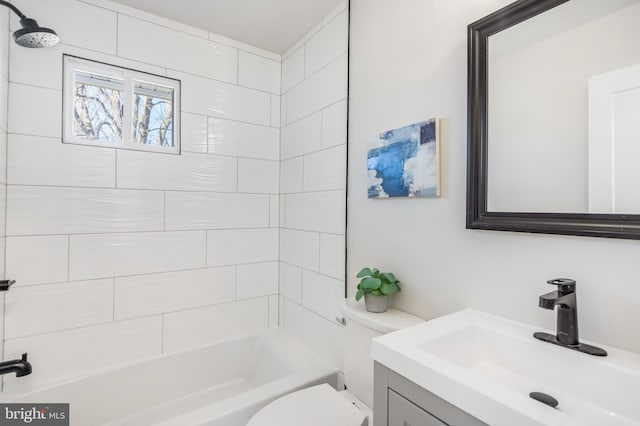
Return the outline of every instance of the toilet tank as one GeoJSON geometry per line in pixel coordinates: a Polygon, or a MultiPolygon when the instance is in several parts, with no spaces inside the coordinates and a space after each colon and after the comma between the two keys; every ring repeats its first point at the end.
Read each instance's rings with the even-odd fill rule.
{"type": "Polygon", "coordinates": [[[364,301],[358,302],[352,299],[341,300],[339,307],[346,321],[344,341],[344,381],[348,390],[370,407],[372,407],[373,399],[373,361],[370,354],[371,350],[371,342],[373,338],[422,322],[420,318],[396,309],[390,308],[385,313],[370,313],[365,309],[364,301]]]}

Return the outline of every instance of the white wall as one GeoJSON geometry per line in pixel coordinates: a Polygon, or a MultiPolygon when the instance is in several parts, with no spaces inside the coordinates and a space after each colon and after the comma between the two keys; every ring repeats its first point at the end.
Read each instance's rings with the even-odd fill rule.
{"type": "Polygon", "coordinates": [[[338,301],[344,298],[344,267],[345,263],[344,234],[345,227],[347,74],[348,13],[345,1],[288,51],[283,58],[282,100],[281,177],[280,181],[281,201],[280,280],[282,326],[317,352],[341,367],[342,361],[342,329],[334,320],[340,314],[337,308],[338,301]]]}
{"type": "Polygon", "coordinates": [[[277,325],[278,319],[280,56],[107,1],[21,0],[21,10],[57,31],[63,43],[52,49],[25,49],[11,43],[9,74],[7,258],[7,276],[18,281],[5,298],[5,359],[27,352],[35,370],[29,377],[6,377],[4,390],[26,389],[48,381],[143,357],[180,350],[236,334],[277,325]],[[61,144],[62,57],[66,53],[180,79],[182,83],[182,152],[181,156],[61,144]]]}
{"type": "Polygon", "coordinates": [[[354,295],[355,275],[362,266],[369,265],[395,272],[404,286],[394,303],[399,308],[427,319],[470,307],[550,329],[555,329],[555,314],[538,308],[538,295],[553,289],[545,281],[559,276],[577,279],[581,338],[640,353],[640,290],[637,261],[640,257],[639,241],[465,230],[466,129],[466,28],[468,24],[507,4],[510,0],[463,0],[452,2],[429,0],[406,0],[399,2],[380,0],[352,0],[351,5],[351,32],[348,231],[347,242],[349,253],[347,273],[349,294],[354,295]],[[366,148],[368,140],[378,132],[434,116],[442,118],[442,197],[438,199],[407,199],[367,200],[366,148]]]}

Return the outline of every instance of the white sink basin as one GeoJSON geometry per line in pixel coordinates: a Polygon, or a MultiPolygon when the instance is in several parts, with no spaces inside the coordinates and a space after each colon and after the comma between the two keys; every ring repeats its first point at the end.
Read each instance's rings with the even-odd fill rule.
{"type": "Polygon", "coordinates": [[[619,426],[640,425],[640,355],[598,345],[610,354],[606,357],[596,357],[536,340],[532,337],[533,331],[545,331],[528,325],[472,310],[465,310],[376,338],[372,345],[372,358],[488,424],[494,426],[556,425],[561,426],[619,426]],[[529,397],[529,392],[542,392],[552,396],[560,402],[555,409],[529,397]]]}

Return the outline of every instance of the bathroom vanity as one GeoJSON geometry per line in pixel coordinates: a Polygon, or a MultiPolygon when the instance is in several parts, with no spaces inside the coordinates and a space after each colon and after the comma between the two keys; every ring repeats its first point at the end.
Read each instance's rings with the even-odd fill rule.
{"type": "Polygon", "coordinates": [[[467,309],[375,338],[372,343],[371,354],[375,364],[374,387],[374,426],[443,426],[477,426],[481,425],[502,426],[628,426],[640,424],[640,405],[636,402],[640,391],[640,355],[600,345],[607,352],[607,356],[596,356],[536,339],[533,334],[545,331],[540,328],[474,310],[467,309]]]}
{"type": "Polygon", "coordinates": [[[374,426],[443,426],[447,425],[464,426],[486,426],[486,424],[421,387],[395,372],[376,362],[374,366],[374,426]]]}

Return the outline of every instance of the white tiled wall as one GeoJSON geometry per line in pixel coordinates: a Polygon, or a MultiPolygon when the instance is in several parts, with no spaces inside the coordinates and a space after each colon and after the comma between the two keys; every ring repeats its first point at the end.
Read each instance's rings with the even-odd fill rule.
{"type": "Polygon", "coordinates": [[[342,368],[342,329],[334,319],[339,315],[337,304],[344,296],[346,175],[348,10],[345,2],[285,54],[282,65],[282,123],[280,185],[281,208],[280,217],[280,264],[281,326],[318,352],[342,368]]]}
{"type": "MultiPolygon", "coordinates": [[[[9,65],[9,9],[4,10],[0,10],[0,279],[5,279],[5,259],[6,211],[7,153],[7,135],[8,121],[7,104],[9,65]]],[[[4,341],[4,294],[0,294],[0,341],[4,341]]],[[[3,348],[0,348],[0,359],[3,355],[3,348]]]]}
{"type": "MultiPolygon", "coordinates": [[[[242,333],[278,325],[280,180],[281,56],[106,1],[54,0],[21,0],[20,7],[59,33],[62,43],[51,49],[26,49],[8,43],[9,27],[17,28],[17,20],[0,10],[0,100],[9,99],[9,107],[0,101],[0,275],[4,276],[5,228],[8,277],[18,281],[0,305],[5,360],[27,351],[35,372],[26,378],[5,377],[4,390],[24,389],[116,363],[186,348],[242,333]],[[62,61],[63,52],[182,80],[182,155],[172,155],[61,144],[62,61]],[[8,199],[5,225],[5,192],[8,199]]],[[[292,221],[302,221],[292,212],[292,221]]]]}

